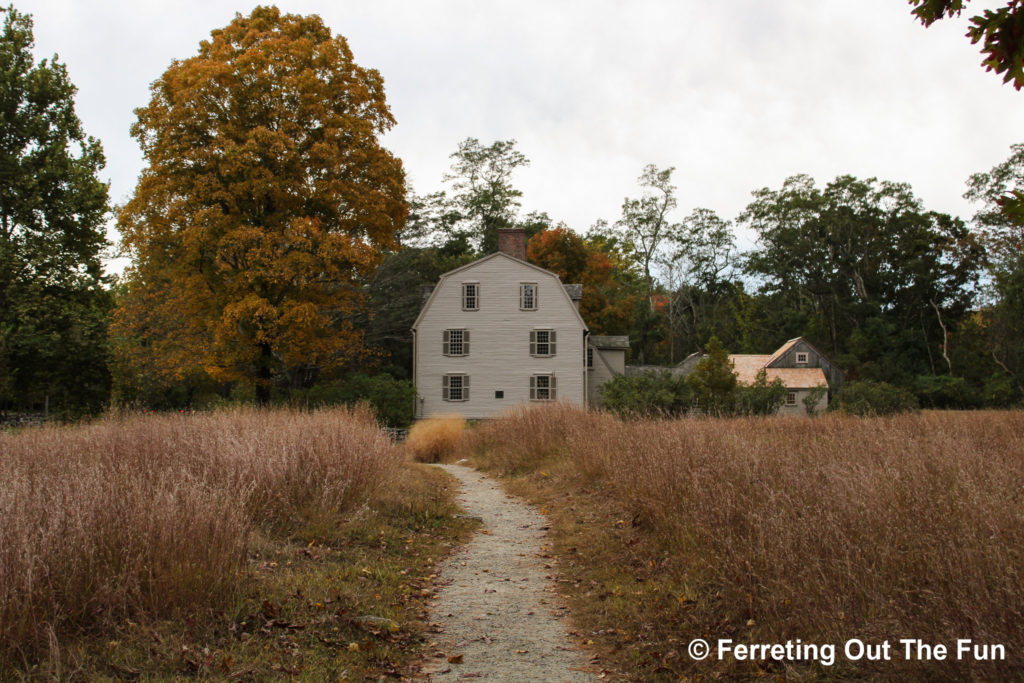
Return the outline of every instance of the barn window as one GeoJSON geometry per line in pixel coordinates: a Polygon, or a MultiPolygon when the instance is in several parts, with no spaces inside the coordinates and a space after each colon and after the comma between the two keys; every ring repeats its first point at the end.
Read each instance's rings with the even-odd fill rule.
{"type": "Polygon", "coordinates": [[[521,310],[537,310],[538,296],[537,285],[534,283],[521,283],[520,288],[520,306],[521,310]]]}
{"type": "Polygon", "coordinates": [[[530,333],[530,355],[537,357],[547,357],[556,355],[556,332],[553,330],[532,330],[530,333]]]}
{"type": "Polygon", "coordinates": [[[797,352],[796,355],[796,363],[806,365],[808,362],[808,352],[797,352]]]}
{"type": "Polygon", "coordinates": [[[480,285],[477,283],[463,283],[463,290],[462,294],[463,310],[479,310],[480,285]]]}
{"type": "Polygon", "coordinates": [[[443,376],[442,395],[443,400],[448,401],[467,401],[469,398],[469,376],[461,374],[449,374],[443,376]]]}
{"type": "Polygon", "coordinates": [[[531,400],[546,401],[552,401],[556,399],[556,377],[552,374],[544,374],[540,375],[533,375],[530,379],[530,396],[531,400]]]}
{"type": "Polygon", "coordinates": [[[442,351],[444,356],[464,356],[469,355],[470,333],[468,330],[460,329],[452,329],[443,331],[442,351]]]}
{"type": "Polygon", "coordinates": [[[786,402],[786,406],[796,406],[797,391],[789,391],[787,395],[786,402]]]}

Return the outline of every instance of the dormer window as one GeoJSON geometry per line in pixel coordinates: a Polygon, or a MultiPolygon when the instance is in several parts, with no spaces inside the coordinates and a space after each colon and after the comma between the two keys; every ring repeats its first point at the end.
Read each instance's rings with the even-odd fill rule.
{"type": "Polygon", "coordinates": [[[463,283],[462,288],[462,306],[463,310],[472,311],[479,310],[479,305],[480,285],[477,283],[463,283]]]}
{"type": "Polygon", "coordinates": [[[806,365],[808,362],[808,352],[797,352],[796,355],[796,364],[801,365],[806,365]]]}
{"type": "Polygon", "coordinates": [[[537,310],[537,287],[536,283],[521,283],[520,288],[520,310],[537,310]]]}

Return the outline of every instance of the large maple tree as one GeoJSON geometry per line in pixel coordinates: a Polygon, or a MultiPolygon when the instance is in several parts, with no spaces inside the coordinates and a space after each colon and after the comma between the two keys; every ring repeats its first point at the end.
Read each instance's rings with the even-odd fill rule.
{"type": "Polygon", "coordinates": [[[378,137],[394,125],[379,72],[356,65],[345,38],[333,35],[319,17],[282,14],[276,7],[258,7],[248,16],[240,15],[201,44],[197,56],[173,63],[151,87],[152,100],[139,110],[132,130],[148,163],[131,198],[118,213],[124,248],[133,259],[114,327],[126,365],[151,376],[175,380],[202,373],[220,381],[252,381],[259,403],[267,402],[273,374],[289,366],[325,367],[349,360],[365,351],[353,315],[364,305],[359,283],[371,274],[407,216],[402,163],[381,145],[378,137]]]}

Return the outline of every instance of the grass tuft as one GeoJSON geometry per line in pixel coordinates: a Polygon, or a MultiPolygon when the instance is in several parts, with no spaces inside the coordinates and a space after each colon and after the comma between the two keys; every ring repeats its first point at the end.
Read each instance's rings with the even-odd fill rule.
{"type": "Polygon", "coordinates": [[[454,453],[463,436],[466,429],[466,423],[461,415],[444,415],[421,420],[413,425],[405,442],[405,446],[416,462],[427,463],[435,463],[440,462],[454,453]]]}

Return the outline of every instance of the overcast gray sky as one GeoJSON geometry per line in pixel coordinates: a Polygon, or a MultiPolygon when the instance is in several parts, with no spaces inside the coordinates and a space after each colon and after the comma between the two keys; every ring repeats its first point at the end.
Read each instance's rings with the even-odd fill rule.
{"type": "MultiPolygon", "coordinates": [[[[384,141],[401,159],[417,193],[438,190],[459,141],[473,135],[485,143],[514,137],[532,165],[516,174],[524,211],[541,210],[583,232],[598,219],[616,220],[624,197],[638,195],[636,180],[645,163],[676,167],[680,219],[696,207],[707,207],[732,220],[746,206],[754,189],[779,186],[788,175],[807,172],[822,185],[840,174],[909,182],[928,208],[969,218],[974,211],[962,198],[967,177],[1007,159],[1012,143],[1024,141],[1024,96],[979,66],[981,54],[964,36],[967,16],[925,28],[913,20],[906,0],[719,0],[543,2],[294,0],[276,3],[286,12],[319,14],[331,29],[347,38],[359,65],[380,70],[397,124],[384,141]]],[[[37,58],[58,53],[78,88],[77,109],[88,133],[102,140],[113,202],[129,198],[144,160],[129,133],[134,108],[149,101],[148,87],[173,60],[194,56],[200,41],[255,5],[233,1],[14,0],[17,10],[34,14],[37,58]]],[[[970,13],[1002,4],[996,0],[973,0],[970,13]]]]}

